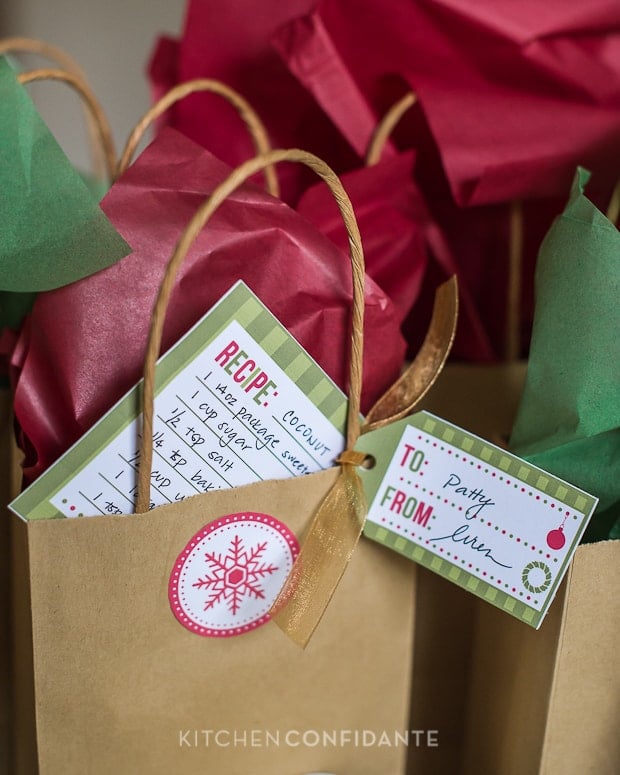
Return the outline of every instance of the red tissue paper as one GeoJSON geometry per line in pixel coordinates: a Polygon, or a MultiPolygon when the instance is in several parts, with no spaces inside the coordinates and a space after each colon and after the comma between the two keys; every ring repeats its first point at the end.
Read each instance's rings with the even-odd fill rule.
{"type": "MultiPolygon", "coordinates": [[[[510,202],[524,199],[520,341],[527,343],[533,312],[533,267],[540,242],[562,206],[577,164],[596,170],[598,190],[591,193],[600,206],[605,206],[620,171],[620,148],[616,141],[620,133],[620,5],[606,0],[585,5],[574,0],[553,0],[542,9],[539,4],[511,1],[468,3],[463,0],[385,0],[323,0],[307,17],[291,19],[271,40],[285,62],[353,146],[374,131],[373,115],[382,115],[409,89],[415,92],[419,101],[394,130],[395,146],[418,149],[415,178],[431,212],[455,256],[461,287],[471,294],[496,356],[503,351],[508,270],[510,202]],[[320,77],[323,70],[332,74],[327,83],[320,77]]],[[[458,340],[453,355],[471,358],[473,342],[464,350],[458,340]]],[[[475,361],[487,358],[483,347],[474,352],[475,361]]],[[[385,155],[394,154],[394,146],[386,146],[385,155]]]]}
{"type": "Polygon", "coordinates": [[[577,165],[587,166],[600,181],[599,189],[614,186],[620,169],[620,149],[617,142],[620,131],[620,4],[615,0],[549,0],[543,4],[530,0],[485,0],[475,3],[462,0],[326,0],[317,6],[321,20],[362,93],[376,110],[385,109],[386,82],[390,75],[401,74],[417,94],[438,147],[456,201],[465,205],[506,201],[517,198],[566,197],[577,165]]]}
{"type": "MultiPolygon", "coordinates": [[[[533,306],[533,268],[540,240],[561,208],[577,163],[591,168],[597,189],[590,192],[598,206],[605,206],[620,169],[620,7],[615,0],[550,0],[544,7],[524,0],[484,0],[474,5],[463,0],[305,0],[284,4],[269,0],[259,6],[249,0],[190,0],[180,41],[161,40],[150,65],[156,93],[180,80],[201,76],[220,77],[238,89],[256,106],[276,145],[305,147],[326,159],[339,174],[360,169],[367,144],[381,116],[408,90],[416,91],[418,103],[396,129],[384,152],[386,160],[400,148],[418,150],[414,176],[432,217],[455,259],[462,291],[472,299],[495,356],[504,348],[510,202],[524,200],[521,314],[521,341],[528,342],[533,306]]],[[[175,106],[169,120],[176,127],[218,153],[223,159],[235,164],[251,153],[249,140],[230,107],[200,95],[175,106]]],[[[461,325],[453,356],[488,360],[490,349],[461,325]]],[[[284,198],[295,205],[312,181],[293,169],[284,182],[284,198]]],[[[431,262],[426,280],[432,282],[436,265],[431,262]]],[[[393,272],[402,276],[402,263],[393,272]]]]}
{"type": "MultiPolygon", "coordinates": [[[[182,40],[160,39],[151,62],[150,73],[155,99],[181,79],[216,74],[243,92],[263,116],[274,144],[303,146],[335,164],[353,201],[363,237],[368,273],[393,300],[404,322],[417,303],[414,319],[405,323],[406,332],[424,332],[436,285],[458,270],[448,246],[425,205],[412,177],[413,154],[397,155],[388,139],[382,163],[366,169],[362,160],[377,120],[332,46],[317,16],[305,16],[281,27],[291,16],[293,8],[275,5],[268,19],[254,7],[237,0],[232,4],[243,17],[260,17],[247,30],[244,24],[232,37],[224,16],[215,20],[216,37],[210,22],[216,14],[212,3],[190,2],[182,40]],[[267,68],[269,79],[257,79],[257,69],[267,68]],[[423,282],[428,302],[418,299],[423,282]],[[205,49],[204,40],[213,36],[214,45],[205,49]],[[284,38],[279,40],[278,29],[282,30],[284,38]],[[287,30],[297,30],[287,38],[287,30]]],[[[218,154],[230,161],[240,161],[251,152],[245,131],[228,106],[200,96],[192,101],[185,100],[172,108],[167,120],[210,148],[219,148],[218,154]],[[225,114],[228,124],[219,123],[225,114]]],[[[327,189],[314,178],[301,183],[294,167],[279,171],[284,174],[283,196],[297,202],[297,208],[346,251],[346,235],[327,189]]],[[[485,360],[493,355],[465,283],[461,282],[463,324],[459,327],[453,352],[456,356],[485,360]]],[[[408,334],[410,355],[415,352],[421,341],[419,336],[408,334]]],[[[313,4],[305,2],[294,7],[303,12],[313,4]]]]}
{"type": "MultiPolygon", "coordinates": [[[[377,163],[342,174],[341,180],[351,199],[357,218],[362,238],[366,260],[366,271],[386,293],[395,305],[408,346],[408,357],[414,357],[423,339],[432,310],[435,287],[458,271],[454,257],[441,231],[434,222],[413,179],[412,168],[415,160],[413,151],[391,155],[377,163]]],[[[328,189],[320,182],[304,191],[296,210],[307,217],[343,251],[347,250],[347,235],[342,221],[333,207],[328,189]]],[[[453,350],[459,357],[483,360],[491,358],[491,348],[467,287],[462,282],[459,289],[461,314],[453,350]]]]}
{"type": "MultiPolygon", "coordinates": [[[[152,309],[164,269],[185,226],[215,186],[226,178],[230,169],[209,152],[173,130],[165,129],[111,188],[100,206],[134,251],[116,265],[64,288],[39,294],[13,355],[16,377],[14,407],[26,455],[24,476],[30,482],[85,432],[141,376],[152,309]]],[[[162,348],[167,349],[209,309],[238,279],[242,279],[344,390],[347,382],[352,288],[350,259],[294,210],[253,184],[245,184],[225,201],[197,238],[179,272],[166,318],[162,348]]],[[[367,409],[393,383],[401,369],[405,347],[396,310],[383,291],[367,276],[365,288],[365,331],[363,409],[367,409]]]]}
{"type": "MultiPolygon", "coordinates": [[[[154,99],[179,82],[204,77],[219,79],[242,94],[252,105],[265,124],[273,147],[300,148],[317,154],[338,172],[359,164],[359,158],[326,115],[317,109],[314,99],[289,71],[271,44],[271,38],[279,27],[294,18],[306,15],[316,4],[316,0],[263,0],[259,4],[252,0],[190,0],[187,6],[184,28],[179,44],[166,37],[158,41],[149,67],[154,99]]],[[[253,155],[253,147],[245,129],[232,107],[213,94],[191,95],[174,106],[166,115],[167,123],[206,147],[228,164],[237,165],[253,155]]],[[[306,169],[291,166],[280,174],[282,198],[289,203],[295,203],[301,191],[316,180],[306,169]]]]}

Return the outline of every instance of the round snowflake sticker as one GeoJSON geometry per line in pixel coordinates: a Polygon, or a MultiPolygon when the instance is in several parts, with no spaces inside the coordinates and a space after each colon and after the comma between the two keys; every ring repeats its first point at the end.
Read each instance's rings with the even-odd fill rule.
{"type": "Polygon", "coordinates": [[[181,624],[191,631],[207,637],[227,637],[242,634],[269,621],[269,611],[289,574],[299,551],[299,545],[295,536],[282,522],[266,514],[244,512],[221,517],[208,524],[191,539],[174,564],[169,583],[169,598],[172,611],[181,624]]]}

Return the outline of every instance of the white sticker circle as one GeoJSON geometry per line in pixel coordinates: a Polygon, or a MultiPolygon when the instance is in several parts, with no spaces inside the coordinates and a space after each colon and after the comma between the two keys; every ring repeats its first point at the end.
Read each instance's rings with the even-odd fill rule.
{"type": "Polygon", "coordinates": [[[172,610],[178,621],[191,632],[207,637],[228,637],[243,634],[269,621],[269,611],[288,576],[299,551],[299,545],[295,536],[282,522],[269,515],[253,512],[242,512],[221,517],[204,526],[188,543],[175,562],[169,581],[169,599],[172,610]]]}

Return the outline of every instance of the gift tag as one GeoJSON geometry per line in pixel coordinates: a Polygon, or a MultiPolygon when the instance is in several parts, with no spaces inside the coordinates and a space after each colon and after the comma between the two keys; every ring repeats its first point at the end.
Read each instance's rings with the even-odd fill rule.
{"type": "Polygon", "coordinates": [[[373,468],[359,468],[369,506],[364,535],[400,553],[536,628],[540,626],[598,501],[594,497],[482,439],[425,411],[361,436],[355,448],[372,456],[373,468]]]}

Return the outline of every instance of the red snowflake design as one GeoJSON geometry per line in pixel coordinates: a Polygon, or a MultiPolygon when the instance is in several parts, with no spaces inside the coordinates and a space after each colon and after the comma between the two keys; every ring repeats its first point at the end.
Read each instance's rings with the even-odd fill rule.
{"type": "Polygon", "coordinates": [[[292,568],[299,551],[299,545],[295,536],[284,523],[270,515],[256,512],[241,512],[222,516],[208,523],[191,538],[177,558],[171,571],[168,590],[169,601],[174,615],[182,625],[192,632],[207,637],[228,637],[240,635],[261,626],[270,620],[270,609],[292,568]]]}
{"type": "Polygon", "coordinates": [[[254,547],[247,550],[242,539],[236,534],[232,539],[230,545],[225,554],[220,553],[206,552],[205,557],[210,566],[210,574],[206,574],[191,586],[210,591],[204,607],[205,612],[220,603],[225,603],[231,614],[237,614],[245,596],[261,599],[265,598],[264,590],[260,585],[261,580],[278,570],[278,565],[261,563],[261,557],[267,547],[267,542],[260,542],[254,547]]]}

